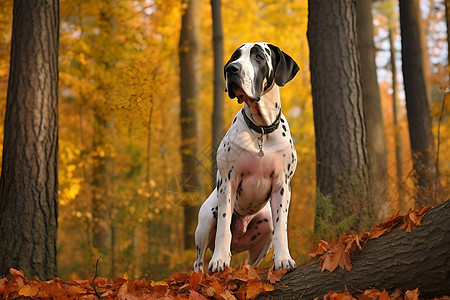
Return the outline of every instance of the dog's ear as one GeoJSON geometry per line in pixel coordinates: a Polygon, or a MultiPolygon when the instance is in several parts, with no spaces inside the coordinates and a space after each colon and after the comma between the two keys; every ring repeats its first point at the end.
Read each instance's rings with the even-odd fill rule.
{"type": "Polygon", "coordinates": [[[278,47],[271,44],[267,44],[275,56],[275,61],[272,61],[273,67],[275,74],[274,73],[275,83],[279,86],[284,86],[288,82],[293,79],[299,70],[300,69],[294,60],[290,56],[279,49],[278,47]]]}

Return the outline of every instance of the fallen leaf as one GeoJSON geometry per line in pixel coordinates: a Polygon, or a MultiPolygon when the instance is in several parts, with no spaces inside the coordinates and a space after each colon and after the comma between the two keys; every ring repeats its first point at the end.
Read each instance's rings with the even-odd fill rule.
{"type": "Polygon", "coordinates": [[[253,299],[255,298],[264,291],[264,287],[261,281],[260,281],[256,279],[247,283],[246,288],[246,299],[253,299]]]}
{"type": "Polygon", "coordinates": [[[415,290],[407,290],[405,293],[405,300],[418,300],[419,298],[419,292],[417,287],[415,290]]]}
{"type": "Polygon", "coordinates": [[[193,290],[198,290],[200,282],[202,281],[204,273],[201,271],[197,273],[197,272],[192,271],[191,275],[189,278],[189,284],[193,290]]]}
{"type": "Polygon", "coordinates": [[[37,295],[39,291],[39,288],[36,286],[24,285],[19,291],[19,295],[27,297],[33,297],[37,295]]]}
{"type": "Polygon", "coordinates": [[[274,266],[272,266],[269,270],[267,274],[266,280],[273,284],[274,283],[280,280],[287,272],[287,270],[282,269],[275,271],[274,270],[274,266]]]}
{"type": "MultiPolygon", "coordinates": [[[[189,299],[196,300],[207,300],[208,298],[193,290],[189,290],[189,299]]],[[[209,297],[213,297],[211,296],[213,295],[209,296],[209,297]]]]}

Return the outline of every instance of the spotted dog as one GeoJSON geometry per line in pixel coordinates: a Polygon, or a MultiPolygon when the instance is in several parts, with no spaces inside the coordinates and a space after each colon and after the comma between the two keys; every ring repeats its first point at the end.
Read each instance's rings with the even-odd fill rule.
{"type": "Polygon", "coordinates": [[[287,222],[291,191],[290,182],[296,168],[297,157],[287,121],[281,110],[279,86],[283,86],[295,76],[299,68],[292,58],[277,47],[267,43],[245,43],[234,52],[224,68],[228,95],[232,99],[237,97],[238,103],[244,103],[243,107],[234,119],[217,152],[217,184],[214,190],[200,208],[195,236],[197,254],[194,266],[195,271],[203,270],[205,249],[208,248],[214,253],[209,263],[209,271],[218,272],[229,266],[232,252],[237,253],[248,250],[248,264],[257,266],[267,254],[273,245],[274,249],[273,256],[275,269],[294,269],[296,265],[289,252],[287,234],[287,222]]]}

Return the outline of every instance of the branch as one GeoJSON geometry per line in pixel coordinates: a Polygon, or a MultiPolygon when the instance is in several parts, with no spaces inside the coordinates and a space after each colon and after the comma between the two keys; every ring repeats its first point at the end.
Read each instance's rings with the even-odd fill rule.
{"type": "Polygon", "coordinates": [[[98,268],[99,260],[102,258],[100,257],[99,257],[96,262],[95,273],[95,274],[92,280],[91,285],[93,288],[98,299],[103,300],[103,298],[98,290],[98,289],[95,284],[95,280],[98,275],[98,268]]]}

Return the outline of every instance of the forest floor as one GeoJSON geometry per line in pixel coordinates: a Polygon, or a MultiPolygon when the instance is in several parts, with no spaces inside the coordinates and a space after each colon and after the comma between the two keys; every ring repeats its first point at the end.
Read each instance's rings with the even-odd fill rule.
{"type": "MultiPolygon", "coordinates": [[[[282,278],[286,271],[260,268],[250,266],[244,263],[236,268],[229,268],[222,272],[216,273],[191,272],[190,274],[174,273],[167,279],[159,281],[154,281],[146,277],[135,279],[129,279],[125,273],[122,278],[112,279],[97,277],[97,259],[96,275],[85,280],[73,280],[65,281],[59,278],[54,278],[48,281],[42,281],[36,278],[27,279],[22,271],[10,268],[10,277],[0,279],[0,299],[117,299],[121,300],[154,299],[248,299],[272,299],[270,292],[283,286],[282,278]]],[[[428,207],[420,210],[410,210],[404,215],[396,214],[384,222],[375,226],[368,232],[358,235],[354,233],[343,236],[338,240],[329,242],[320,241],[317,247],[309,253],[310,256],[319,258],[320,262],[319,266],[322,272],[332,272],[339,267],[350,271],[352,267],[350,254],[357,249],[361,250],[369,239],[376,239],[389,232],[397,225],[408,232],[412,232],[416,227],[421,225],[421,220],[430,208],[428,207]]],[[[368,289],[352,295],[346,290],[340,293],[330,291],[324,295],[316,295],[316,299],[327,299],[345,300],[349,299],[366,300],[376,299],[383,300],[411,300],[420,299],[420,289],[402,291],[398,290],[388,291],[384,290],[368,289]]],[[[449,295],[434,299],[450,300],[449,295]]],[[[302,299],[303,294],[299,294],[296,299],[302,299]]]]}

